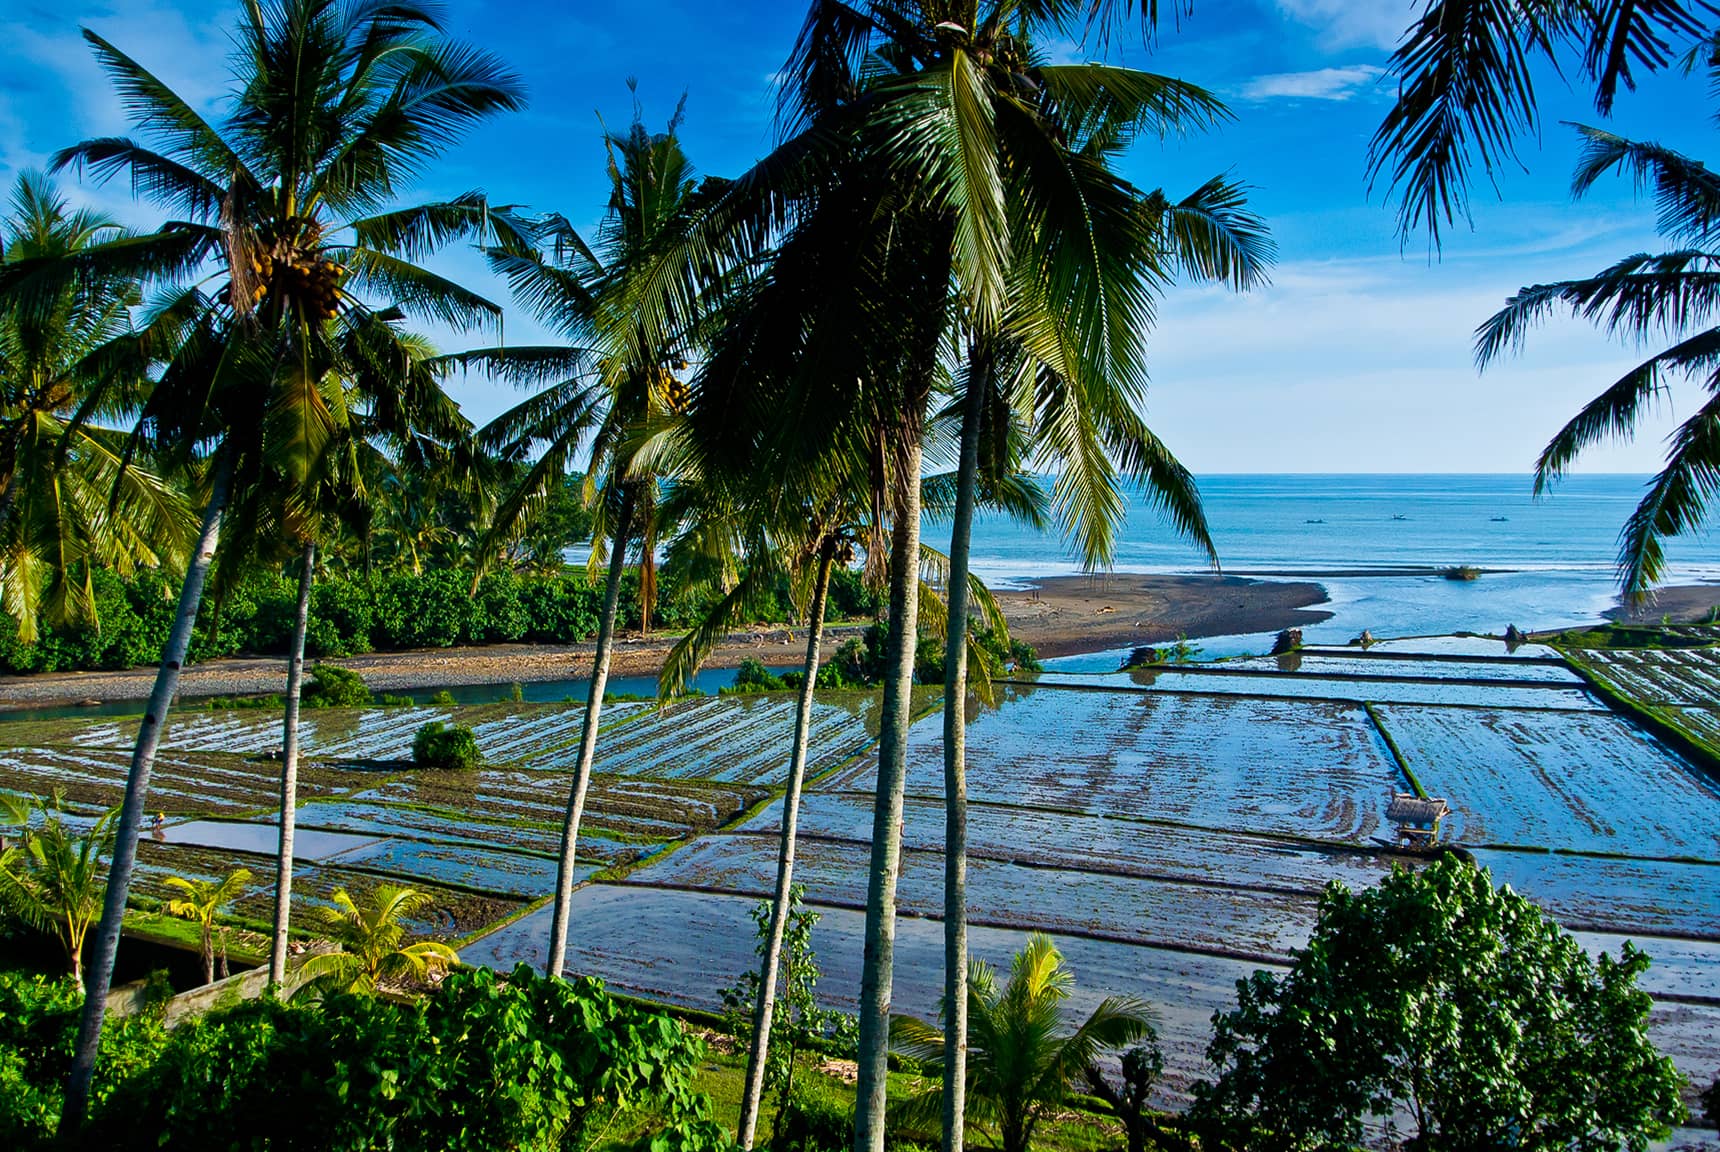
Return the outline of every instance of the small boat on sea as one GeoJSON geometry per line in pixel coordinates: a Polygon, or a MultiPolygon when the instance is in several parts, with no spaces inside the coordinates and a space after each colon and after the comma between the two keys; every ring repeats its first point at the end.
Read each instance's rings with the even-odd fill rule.
{"type": "Polygon", "coordinates": [[[1325,520],[1323,519],[1311,518],[1304,521],[1305,524],[1324,524],[1325,520]]]}
{"type": "Polygon", "coordinates": [[[1394,521],[1406,521],[1408,517],[1402,514],[1394,514],[1391,518],[1394,521]]]}
{"type": "Polygon", "coordinates": [[[1504,516],[1496,516],[1491,518],[1491,522],[1508,522],[1509,518],[1504,516]]]}

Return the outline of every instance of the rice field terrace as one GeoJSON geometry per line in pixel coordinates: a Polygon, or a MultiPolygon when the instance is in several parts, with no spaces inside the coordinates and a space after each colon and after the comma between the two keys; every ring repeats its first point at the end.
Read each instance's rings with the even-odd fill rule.
{"type": "Polygon", "coordinates": [[[1612,713],[1527,714],[1506,709],[1457,710],[1384,704],[1377,711],[1427,794],[1446,798],[1453,805],[1452,832],[1464,844],[1498,844],[1652,857],[1686,857],[1720,862],[1720,825],[1715,821],[1720,789],[1644,731],[1612,713]]]}
{"type": "MultiPolygon", "coordinates": [[[[1163,820],[1214,829],[1297,836],[1319,840],[1361,842],[1379,831],[1389,794],[1407,785],[1364,708],[1328,702],[1037,687],[1014,689],[999,709],[982,713],[968,729],[969,792],[975,800],[1096,815],[1163,820]]],[[[942,796],[941,727],[923,721],[910,731],[908,793],[934,799],[942,796]]],[[[876,765],[869,759],[833,777],[826,787],[868,793],[875,787],[876,765]]]]}
{"type": "MultiPolygon", "coordinates": [[[[1118,674],[1053,674],[1001,686],[999,703],[973,712],[968,733],[970,914],[976,955],[1002,964],[1032,930],[1051,931],[1075,966],[1081,1003],[1118,993],[1148,996],[1163,1014],[1168,1066],[1161,1098],[1175,1103],[1204,1069],[1210,1016],[1256,966],[1282,964],[1307,937],[1321,890],[1333,879],[1361,887],[1418,858],[1396,851],[1385,811],[1394,793],[1421,791],[1450,801],[1440,839],[1461,847],[1571,928],[1590,949],[1615,951],[1630,938],[1657,960],[1644,984],[1656,998],[1654,1038],[1690,1074],[1712,1075],[1720,1044],[1720,786],[1583,679],[1550,648],[1468,638],[1427,639],[1118,674]]],[[[386,878],[429,889],[435,899],[420,928],[459,942],[468,961],[541,961],[566,793],[583,715],[577,705],[507,705],[317,711],[302,773],[296,894],[307,904],[386,878]],[[413,732],[432,717],[473,725],[488,762],[477,772],[417,771],[406,761],[413,732]]],[[[750,908],[773,887],[794,701],[783,693],[609,707],[581,837],[570,967],[599,974],[625,992],[708,1009],[754,960],[750,908]]],[[[141,853],[140,899],[159,898],[165,874],[217,875],[242,862],[259,877],[240,912],[259,925],[269,916],[274,838],[276,718],[252,713],[185,715],[159,768],[151,806],[173,817],[141,853]]],[[[831,1002],[851,1009],[858,976],[876,777],[877,698],[833,692],[816,705],[796,877],[824,917],[814,934],[831,1002]]],[[[941,721],[927,708],[909,732],[895,1001],[906,1011],[935,1014],[941,967],[943,800],[941,721]]],[[[0,789],[43,792],[59,786],[83,813],[118,801],[130,723],[95,720],[0,724],[0,789]]],[[[1720,732],[1703,679],[1651,679],[1657,715],[1681,709],[1720,732]]]]}
{"type": "Polygon", "coordinates": [[[1684,648],[1680,649],[1585,649],[1572,655],[1583,664],[1619,689],[1643,703],[1715,708],[1720,706],[1720,651],[1713,648],[1684,648]]]}

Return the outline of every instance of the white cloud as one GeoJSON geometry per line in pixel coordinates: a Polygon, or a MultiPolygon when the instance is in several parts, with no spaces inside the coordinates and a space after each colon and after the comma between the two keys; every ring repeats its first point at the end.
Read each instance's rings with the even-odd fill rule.
{"type": "Polygon", "coordinates": [[[1286,17],[1316,29],[1323,46],[1333,49],[1361,46],[1392,49],[1419,13],[1421,5],[1414,0],[1274,0],[1278,9],[1286,17]]]}
{"type": "MultiPolygon", "coordinates": [[[[1521,352],[1503,358],[1480,373],[1473,362],[1473,331],[1522,284],[1585,272],[1606,262],[1611,245],[1429,266],[1413,260],[1383,259],[1293,262],[1275,268],[1271,287],[1239,297],[1216,289],[1180,287],[1168,294],[1148,343],[1149,417],[1152,426],[1196,473],[1240,471],[1519,472],[1528,471],[1537,452],[1576,410],[1654,349],[1613,341],[1583,322],[1560,318],[1532,331],[1521,352]]],[[[1679,382],[1631,440],[1583,454],[1579,470],[1648,472],[1659,468],[1666,434],[1703,399],[1699,386],[1679,382]]]]}
{"type": "Polygon", "coordinates": [[[1298,72],[1268,74],[1254,78],[1242,88],[1243,98],[1253,100],[1265,100],[1283,98],[1301,99],[1346,100],[1372,89],[1383,72],[1382,68],[1371,65],[1355,65],[1298,72]]]}

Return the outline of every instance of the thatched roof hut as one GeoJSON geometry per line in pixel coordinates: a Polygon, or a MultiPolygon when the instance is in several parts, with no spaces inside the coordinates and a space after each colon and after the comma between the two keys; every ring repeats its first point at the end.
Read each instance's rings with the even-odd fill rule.
{"type": "Polygon", "coordinates": [[[1398,824],[1431,826],[1450,814],[1450,807],[1444,798],[1423,798],[1407,793],[1397,793],[1388,806],[1386,813],[1387,819],[1398,824]]]}

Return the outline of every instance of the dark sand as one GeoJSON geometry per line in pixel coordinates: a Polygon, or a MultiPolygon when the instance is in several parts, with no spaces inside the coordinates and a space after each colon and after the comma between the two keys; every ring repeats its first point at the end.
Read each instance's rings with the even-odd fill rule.
{"type": "Polygon", "coordinates": [[[998,593],[1012,635],[1033,645],[1041,656],[1051,657],[1173,641],[1180,635],[1192,638],[1275,631],[1321,623],[1333,613],[1309,609],[1328,600],[1324,587],[1311,581],[1266,581],[1236,577],[1112,574],[1102,576],[1069,576],[1040,579],[1028,591],[998,593]]]}
{"type": "Polygon", "coordinates": [[[1720,605],[1720,583],[1670,586],[1657,589],[1647,601],[1634,607],[1618,606],[1608,610],[1603,614],[1609,619],[1634,623],[1658,623],[1668,615],[1673,623],[1694,623],[1704,621],[1711,609],[1720,605]]]}

